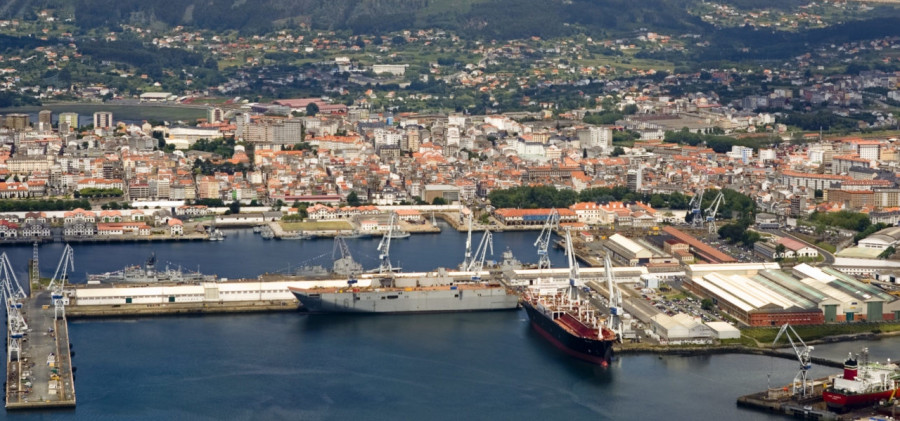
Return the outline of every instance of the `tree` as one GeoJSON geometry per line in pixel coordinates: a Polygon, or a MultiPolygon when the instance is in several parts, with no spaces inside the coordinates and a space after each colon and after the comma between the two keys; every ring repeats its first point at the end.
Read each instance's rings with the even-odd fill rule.
{"type": "Polygon", "coordinates": [[[306,114],[309,116],[314,116],[320,112],[319,108],[317,104],[313,102],[312,102],[306,106],[306,114]]]}
{"type": "Polygon", "coordinates": [[[705,311],[710,311],[712,310],[714,306],[714,302],[710,299],[709,298],[705,298],[701,300],[701,308],[705,311]]]}
{"type": "Polygon", "coordinates": [[[878,258],[883,259],[887,259],[891,257],[896,251],[894,247],[892,246],[887,247],[883,252],[878,255],[878,258]]]}
{"type": "Polygon", "coordinates": [[[775,250],[775,254],[776,260],[780,260],[783,259],[785,254],[786,248],[784,245],[780,243],[776,245],[775,250]]]}
{"type": "Polygon", "coordinates": [[[617,157],[624,154],[625,153],[624,149],[620,146],[616,146],[611,153],[612,158],[613,157],[617,157]]]}
{"type": "Polygon", "coordinates": [[[432,205],[445,205],[448,203],[447,202],[444,198],[440,197],[435,197],[432,202],[432,205]]]}
{"type": "Polygon", "coordinates": [[[356,192],[352,191],[348,194],[347,198],[347,202],[349,206],[356,207],[361,205],[361,202],[356,192]]]}
{"type": "Polygon", "coordinates": [[[232,214],[236,214],[240,213],[240,209],[241,205],[239,201],[234,201],[228,206],[231,213],[232,214]]]}

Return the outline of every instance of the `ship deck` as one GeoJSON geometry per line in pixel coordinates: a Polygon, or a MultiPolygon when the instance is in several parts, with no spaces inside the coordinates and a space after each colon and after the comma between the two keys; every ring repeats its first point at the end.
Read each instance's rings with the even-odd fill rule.
{"type": "MultiPolygon", "coordinates": [[[[595,340],[615,340],[615,334],[608,331],[602,326],[598,329],[591,328],[572,314],[570,312],[574,310],[563,310],[555,308],[555,306],[541,303],[541,305],[551,311],[560,315],[553,318],[556,323],[570,333],[579,337],[595,340]]],[[[531,302],[534,307],[537,307],[538,299],[534,297],[526,297],[526,301],[531,302]]],[[[596,308],[593,308],[588,311],[596,311],[596,308]]],[[[578,307],[573,307],[576,312],[578,307]]]]}
{"type": "Polygon", "coordinates": [[[460,283],[452,286],[448,285],[408,287],[385,287],[381,288],[367,287],[340,287],[342,288],[332,287],[316,288],[306,289],[291,287],[288,288],[289,290],[307,293],[335,293],[358,292],[401,292],[424,291],[446,291],[453,290],[453,286],[457,290],[465,290],[496,289],[503,288],[503,285],[488,283],[460,283]]]}

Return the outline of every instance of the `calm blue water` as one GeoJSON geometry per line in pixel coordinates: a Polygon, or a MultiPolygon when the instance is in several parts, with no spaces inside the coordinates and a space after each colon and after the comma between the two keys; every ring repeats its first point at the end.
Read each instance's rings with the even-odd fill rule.
{"type": "MultiPolygon", "coordinates": [[[[406,419],[491,420],[536,419],[562,420],[589,419],[751,420],[780,418],[735,408],[736,396],[765,389],[768,373],[774,385],[791,381],[797,364],[789,360],[739,355],[685,357],[625,356],[606,369],[568,359],[530,329],[524,311],[492,313],[401,316],[307,316],[296,313],[76,321],[70,323],[70,336],[74,345],[78,408],[71,411],[4,414],[15,419],[155,420],[161,419],[358,420],[406,419]]],[[[252,276],[281,267],[289,258],[299,262],[331,251],[331,241],[291,242],[264,241],[249,231],[230,231],[227,241],[216,243],[76,246],[76,273],[104,271],[142,262],[151,251],[166,260],[226,276],[252,276]]],[[[465,236],[447,231],[439,235],[416,236],[395,242],[395,254],[405,268],[417,271],[458,264],[465,236]]],[[[495,235],[497,253],[509,246],[522,261],[535,261],[532,244],[536,233],[505,233],[495,235]]],[[[42,273],[52,273],[62,246],[52,245],[42,247],[42,273]]],[[[374,255],[375,240],[351,240],[353,253],[374,255]]],[[[31,248],[5,248],[23,269],[31,248]]],[[[884,350],[897,349],[900,338],[877,342],[884,350]]],[[[561,251],[550,251],[557,265],[564,263],[561,251]]],[[[838,345],[817,353],[843,354],[838,345]]]]}

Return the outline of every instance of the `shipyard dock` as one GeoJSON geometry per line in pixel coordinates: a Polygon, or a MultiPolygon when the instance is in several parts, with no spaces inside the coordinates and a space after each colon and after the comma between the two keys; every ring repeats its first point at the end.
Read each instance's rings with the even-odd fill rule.
{"type": "MultiPolygon", "coordinates": [[[[22,302],[21,313],[27,322],[29,328],[22,341],[20,356],[9,359],[7,366],[6,391],[6,409],[11,410],[44,409],[53,408],[71,408],[76,406],[73,371],[67,323],[65,317],[55,318],[50,291],[42,290],[33,294],[22,302]]],[[[8,336],[7,341],[13,340],[8,336]]]]}
{"type": "Polygon", "coordinates": [[[800,419],[846,421],[865,419],[882,420],[900,413],[900,408],[887,406],[883,407],[867,406],[848,410],[840,413],[831,411],[827,406],[822,397],[824,387],[833,381],[833,377],[826,377],[813,380],[812,393],[807,397],[802,398],[791,394],[791,385],[773,388],[763,391],[739,397],[736,402],[737,406],[768,413],[774,413],[800,419]]]}

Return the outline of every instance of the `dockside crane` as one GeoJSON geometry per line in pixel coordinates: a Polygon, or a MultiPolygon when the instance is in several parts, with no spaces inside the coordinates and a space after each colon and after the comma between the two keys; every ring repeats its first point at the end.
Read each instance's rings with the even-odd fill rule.
{"type": "MultiPolygon", "coordinates": [[[[66,244],[56,270],[49,285],[49,289],[51,292],[51,300],[54,307],[54,316],[57,320],[65,315],[63,289],[69,270],[74,271],[74,250],[67,244],[66,244]]],[[[155,254],[151,259],[155,262],[155,254]]]]}
{"type": "Polygon", "coordinates": [[[0,255],[0,283],[2,283],[2,293],[7,316],[7,322],[9,338],[7,353],[7,363],[14,360],[18,360],[21,356],[21,343],[28,328],[21,311],[22,304],[25,297],[24,291],[16,278],[6,252],[0,255]]]}
{"type": "Polygon", "coordinates": [[[538,257],[539,255],[538,269],[550,269],[551,264],[548,251],[553,229],[558,228],[559,214],[554,207],[550,212],[544,225],[534,245],[537,249],[538,257]]]}
{"type": "Polygon", "coordinates": [[[810,354],[814,347],[808,346],[789,324],[785,323],[781,328],[773,341],[773,345],[777,344],[782,335],[786,336],[795,353],[800,364],[800,369],[794,379],[792,385],[792,394],[804,398],[813,394],[813,383],[808,380],[808,372],[811,368],[811,358],[810,354]]]}
{"type": "Polygon", "coordinates": [[[614,278],[612,268],[612,263],[608,253],[604,257],[604,265],[607,284],[607,289],[609,293],[609,308],[610,314],[607,320],[607,327],[616,333],[618,338],[622,338],[622,317],[623,313],[621,292],[617,287],[614,278]]]}
{"type": "Polygon", "coordinates": [[[702,204],[703,196],[705,192],[705,188],[701,189],[699,194],[695,194],[689,203],[692,217],[691,222],[692,226],[696,228],[702,228],[703,223],[702,208],[702,204]]]}
{"type": "Polygon", "coordinates": [[[472,261],[472,252],[471,248],[472,244],[472,215],[471,211],[468,215],[468,230],[467,239],[465,245],[465,249],[464,260],[460,268],[467,271],[472,261]]]}
{"type": "Polygon", "coordinates": [[[362,266],[358,263],[354,261],[349,249],[343,237],[339,236],[336,236],[334,242],[332,257],[333,262],[333,271],[335,274],[348,276],[348,283],[351,284],[358,282],[355,277],[363,271],[362,266]]]}
{"type": "Polygon", "coordinates": [[[725,202],[724,194],[720,191],[706,210],[706,219],[707,225],[709,229],[709,233],[713,234],[717,233],[718,229],[716,222],[716,219],[719,207],[725,202]]]}
{"type": "Polygon", "coordinates": [[[492,234],[490,230],[486,229],[476,250],[466,270],[467,271],[474,272],[471,279],[475,281],[481,280],[481,273],[483,269],[487,253],[489,249],[491,255],[493,255],[492,234]]]}
{"type": "Polygon", "coordinates": [[[378,271],[379,274],[392,274],[393,270],[389,253],[394,224],[395,222],[395,213],[391,213],[389,225],[387,233],[382,238],[377,248],[379,252],[380,265],[378,271]]]}
{"type": "Polygon", "coordinates": [[[567,259],[569,267],[569,283],[570,299],[573,301],[577,301],[578,297],[578,288],[582,286],[580,276],[579,269],[572,240],[571,232],[570,228],[566,228],[565,233],[566,249],[567,259]]]}

